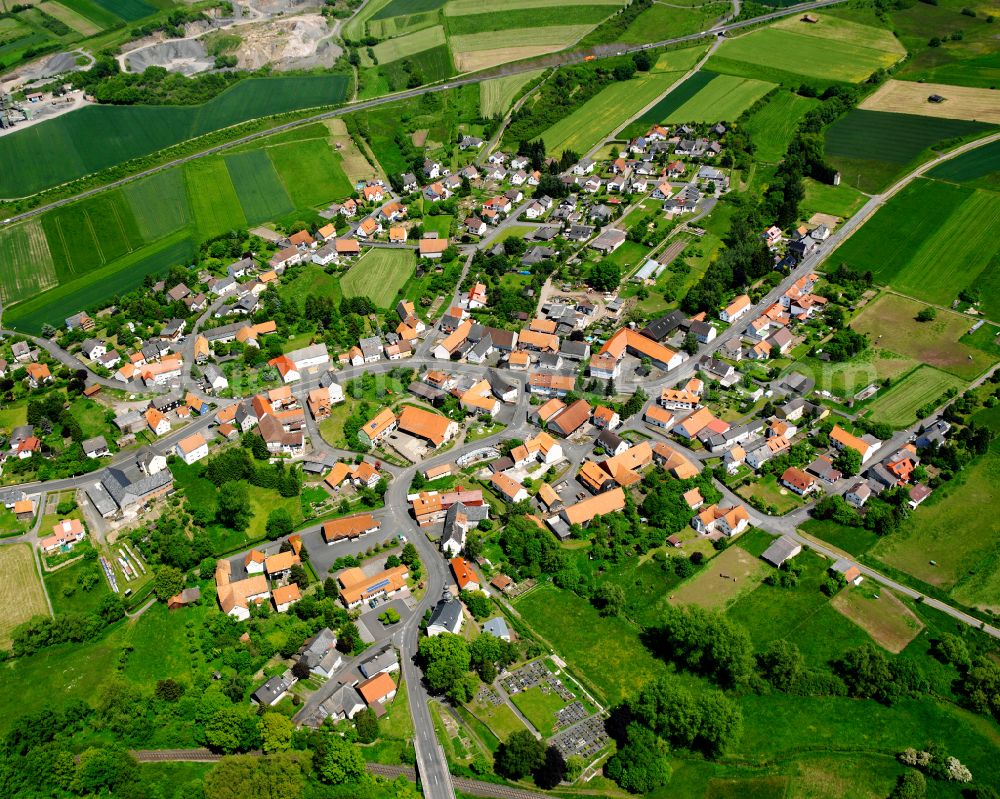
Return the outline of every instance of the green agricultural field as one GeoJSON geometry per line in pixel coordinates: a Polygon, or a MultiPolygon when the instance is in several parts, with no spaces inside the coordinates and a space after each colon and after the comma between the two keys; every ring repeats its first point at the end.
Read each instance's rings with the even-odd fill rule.
{"type": "Polygon", "coordinates": [[[603,617],[585,600],[569,591],[545,585],[531,591],[515,601],[515,608],[527,623],[565,660],[602,696],[607,704],[613,704],[634,693],[636,687],[663,673],[665,668],[640,641],[638,629],[620,617],[603,617]],[[603,652],[603,657],[594,657],[594,652],[603,652]],[[620,667],[622,663],[629,663],[627,670],[620,667]],[[574,624],[565,624],[566,619],[572,619],[574,624]]]}
{"type": "Polygon", "coordinates": [[[995,225],[1000,209],[1000,195],[986,190],[974,190],[937,181],[917,180],[910,184],[887,204],[837,251],[837,260],[858,271],[872,270],[876,280],[915,297],[941,305],[949,305],[963,288],[978,285],[980,276],[984,274],[1000,251],[995,225]]]}
{"type": "Polygon", "coordinates": [[[84,275],[89,271],[130,253],[143,245],[137,224],[121,191],[116,189],[54,210],[43,215],[42,219],[59,282],[84,275]]]}
{"type": "Polygon", "coordinates": [[[173,232],[191,223],[191,216],[183,170],[179,167],[159,172],[147,178],[129,183],[122,187],[122,192],[136,220],[141,235],[145,241],[154,241],[173,232]]]}
{"type": "Polygon", "coordinates": [[[513,29],[525,29],[535,27],[564,25],[570,22],[575,25],[598,25],[614,11],[613,7],[605,5],[575,5],[571,2],[566,5],[527,9],[512,9],[505,6],[502,10],[487,11],[459,16],[446,16],[446,25],[450,37],[489,32],[496,33],[513,29]]]}
{"type": "MultiPolygon", "coordinates": [[[[894,39],[889,31],[818,14],[819,24],[804,23],[795,15],[773,25],[725,40],[718,51],[718,58],[825,80],[860,82],[876,70],[890,66],[905,55],[905,49],[894,39]]],[[[709,67],[713,66],[713,59],[709,59],[709,67]]]]}
{"type": "Polygon", "coordinates": [[[62,22],[83,36],[91,36],[101,32],[103,27],[63,4],[47,0],[37,5],[37,9],[62,22]]]}
{"type": "Polygon", "coordinates": [[[667,115],[664,121],[677,123],[690,122],[713,122],[721,120],[733,121],[748,107],[775,88],[775,84],[727,75],[717,75],[711,80],[696,94],[667,115]]]}
{"type": "Polygon", "coordinates": [[[941,180],[1000,189],[1000,141],[995,141],[974,149],[936,166],[926,174],[930,177],[941,180]]]}
{"type": "Polygon", "coordinates": [[[114,27],[120,24],[121,20],[117,15],[109,11],[94,0],[59,0],[59,4],[105,29],[114,27]]]}
{"type": "Polygon", "coordinates": [[[381,5],[377,12],[372,15],[371,19],[385,19],[399,15],[435,11],[445,5],[446,0],[390,0],[387,4],[381,5]]]}
{"type": "Polygon", "coordinates": [[[346,75],[248,78],[201,106],[91,106],[53,119],[0,138],[0,162],[6,166],[0,173],[0,197],[25,196],[141,156],[145,156],[188,139],[254,118],[307,108],[335,105],[345,99],[348,82],[346,75]]]}
{"type": "Polygon", "coordinates": [[[516,98],[520,96],[523,90],[539,78],[544,70],[535,70],[528,72],[480,82],[480,105],[482,116],[487,117],[505,114],[516,98]]]}
{"type": "Polygon", "coordinates": [[[65,318],[83,308],[103,302],[116,293],[132,290],[141,285],[146,275],[161,274],[172,266],[189,263],[197,248],[188,231],[180,230],[174,234],[118,260],[87,273],[82,277],[68,281],[5,310],[4,325],[38,335],[45,323],[59,326],[65,318]]]}
{"type": "Polygon", "coordinates": [[[35,561],[31,546],[27,544],[14,544],[0,547],[0,571],[5,577],[0,583],[0,595],[3,611],[0,615],[0,648],[9,649],[12,632],[16,626],[36,615],[49,615],[44,590],[38,575],[35,561]]]}
{"type": "MultiPolygon", "coordinates": [[[[435,26],[381,42],[372,48],[379,63],[389,62],[413,55],[424,50],[446,44],[446,38],[443,26],[435,26]]],[[[365,51],[362,59],[365,66],[371,66],[370,60],[365,51]]]]}
{"type": "Polygon", "coordinates": [[[686,80],[640,116],[636,121],[628,126],[623,132],[623,136],[631,137],[643,132],[652,125],[664,122],[678,108],[686,103],[705,87],[716,77],[716,73],[702,69],[686,80]]]}
{"type": "Polygon", "coordinates": [[[929,366],[921,366],[879,396],[869,407],[870,415],[867,417],[876,422],[885,422],[896,428],[903,428],[917,421],[916,411],[923,406],[940,399],[945,392],[952,388],[959,390],[966,384],[962,380],[929,366]]]}
{"type": "Polygon", "coordinates": [[[94,3],[108,11],[115,14],[128,22],[132,22],[155,13],[158,9],[156,5],[152,5],[147,3],[142,0],[93,0],[94,3]]]}
{"type": "Polygon", "coordinates": [[[189,162],[185,167],[189,200],[198,234],[201,239],[208,239],[234,229],[245,227],[247,223],[237,194],[224,160],[219,156],[189,162]]]}
{"type": "Polygon", "coordinates": [[[377,39],[385,39],[413,32],[436,25],[439,20],[439,14],[433,11],[400,15],[386,18],[374,18],[367,21],[367,30],[369,34],[377,39]]]}
{"type": "Polygon", "coordinates": [[[12,227],[0,229],[0,261],[4,266],[0,271],[0,301],[9,304],[23,298],[33,296],[57,284],[57,277],[43,226],[37,218],[12,227]]]}
{"type": "Polygon", "coordinates": [[[706,52],[708,48],[703,44],[665,51],[659,56],[653,67],[653,71],[672,72],[680,71],[685,72],[693,68],[706,52]]]}
{"type": "Polygon", "coordinates": [[[943,218],[934,234],[926,238],[905,267],[891,280],[891,284],[903,293],[931,302],[947,305],[956,297],[963,286],[976,286],[980,275],[993,264],[1000,251],[1000,229],[996,226],[1000,215],[1000,194],[977,189],[949,216],[943,218]]]}
{"type": "Polygon", "coordinates": [[[997,594],[988,591],[1000,581],[1000,562],[996,557],[996,542],[1000,533],[1000,521],[995,510],[1000,494],[1000,441],[995,440],[986,454],[969,466],[954,480],[938,488],[914,513],[902,529],[880,540],[870,553],[875,558],[938,588],[949,590],[962,583],[957,592],[963,602],[998,607],[997,594]]]}
{"type": "MultiPolygon", "coordinates": [[[[484,4],[483,0],[449,0],[445,6],[444,12],[447,17],[478,14],[491,9],[490,4],[484,4]]],[[[510,0],[501,4],[495,4],[492,8],[500,8],[509,10],[528,9],[543,9],[553,7],[561,7],[565,4],[560,0],[510,0]]],[[[594,5],[608,7],[608,15],[614,11],[613,7],[622,5],[624,0],[574,0],[572,5],[577,6],[594,5]]]]}
{"type": "Polygon", "coordinates": [[[614,43],[627,44],[640,44],[661,40],[668,37],[676,37],[706,30],[727,13],[731,7],[724,3],[713,3],[683,8],[671,4],[655,3],[637,17],[620,36],[614,37],[614,43]]]}
{"type": "Polygon", "coordinates": [[[895,294],[885,293],[867,306],[850,324],[854,330],[867,334],[872,342],[877,346],[911,359],[916,363],[928,364],[966,380],[976,378],[993,363],[993,356],[959,341],[972,325],[974,320],[956,312],[940,309],[932,322],[917,322],[914,317],[927,306],[918,301],[895,294]]]}
{"type": "Polygon", "coordinates": [[[928,159],[935,147],[964,138],[983,134],[995,128],[985,123],[865,110],[854,109],[830,125],[825,132],[825,153],[830,162],[841,171],[844,181],[866,192],[880,191],[920,162],[928,159]]]}
{"type": "Polygon", "coordinates": [[[501,46],[495,33],[489,31],[459,36],[450,36],[450,44],[454,55],[456,68],[461,72],[472,72],[504,63],[560,50],[578,41],[594,28],[592,24],[581,25],[568,24],[514,29],[506,31],[501,41],[508,44],[501,46]]]}
{"type": "Polygon", "coordinates": [[[366,296],[381,308],[390,308],[399,291],[415,271],[415,253],[411,250],[372,249],[350,268],[348,272],[341,280],[341,289],[346,297],[366,296]]]}
{"type": "Polygon", "coordinates": [[[646,76],[612,84],[602,90],[568,116],[562,119],[542,134],[548,153],[556,155],[567,149],[580,153],[585,153],[608,136],[620,125],[668,89],[681,73],[651,73],[646,76]]]}
{"type": "Polygon", "coordinates": [[[847,183],[841,183],[838,187],[822,183],[810,178],[805,178],[805,196],[800,206],[800,213],[803,219],[808,219],[815,213],[829,214],[843,218],[848,218],[858,211],[867,200],[867,196],[847,183]]]}
{"type": "Polygon", "coordinates": [[[226,155],[224,160],[248,224],[255,225],[265,221],[276,219],[293,211],[294,207],[264,148],[251,151],[226,155]]]}
{"type": "Polygon", "coordinates": [[[776,163],[783,157],[799,123],[806,113],[819,103],[816,99],[803,97],[787,90],[783,90],[772,95],[766,104],[750,116],[746,128],[757,148],[757,156],[760,160],[771,163],[776,163]]]}
{"type": "Polygon", "coordinates": [[[314,139],[268,148],[267,152],[294,206],[299,209],[323,206],[349,196],[353,187],[343,170],[340,158],[332,149],[327,141],[314,139]]]}
{"type": "Polygon", "coordinates": [[[390,91],[405,89],[414,75],[420,77],[422,81],[428,83],[442,80],[455,74],[450,50],[446,44],[441,45],[418,52],[410,56],[380,65],[378,73],[386,78],[390,91]]]}

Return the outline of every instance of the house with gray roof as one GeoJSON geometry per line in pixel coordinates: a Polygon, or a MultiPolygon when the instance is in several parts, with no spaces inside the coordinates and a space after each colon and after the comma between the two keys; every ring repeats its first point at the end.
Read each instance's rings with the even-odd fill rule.
{"type": "Polygon", "coordinates": [[[305,643],[299,654],[299,662],[304,664],[309,668],[310,672],[326,678],[330,678],[343,661],[341,655],[336,648],[337,640],[335,633],[328,628],[324,628],[305,643]]]}
{"type": "Polygon", "coordinates": [[[395,651],[392,647],[387,645],[373,655],[362,661],[359,665],[359,669],[364,677],[369,679],[380,673],[386,673],[399,670],[399,662],[395,651]]]}

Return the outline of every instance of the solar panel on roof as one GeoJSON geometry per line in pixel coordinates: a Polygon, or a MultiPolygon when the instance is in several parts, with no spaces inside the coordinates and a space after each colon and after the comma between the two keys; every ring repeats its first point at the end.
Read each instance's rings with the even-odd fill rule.
{"type": "Polygon", "coordinates": [[[384,579],[369,587],[368,593],[371,593],[386,587],[390,585],[390,580],[384,579]]]}

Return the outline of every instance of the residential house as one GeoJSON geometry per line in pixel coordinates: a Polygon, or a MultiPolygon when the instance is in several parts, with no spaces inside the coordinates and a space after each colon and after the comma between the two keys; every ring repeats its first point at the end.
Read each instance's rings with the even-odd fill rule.
{"type": "Polygon", "coordinates": [[[176,453],[188,466],[208,456],[208,442],[201,433],[196,433],[180,440],[176,445],[176,453]]]}

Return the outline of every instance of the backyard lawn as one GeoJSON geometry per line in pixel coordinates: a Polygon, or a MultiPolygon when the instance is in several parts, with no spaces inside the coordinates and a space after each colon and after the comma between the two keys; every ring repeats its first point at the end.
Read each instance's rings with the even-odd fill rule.
{"type": "Polygon", "coordinates": [[[779,485],[776,475],[768,475],[737,489],[737,493],[745,499],[754,497],[770,506],[774,506],[777,515],[783,515],[804,504],[802,498],[784,486],[779,485]]]}

